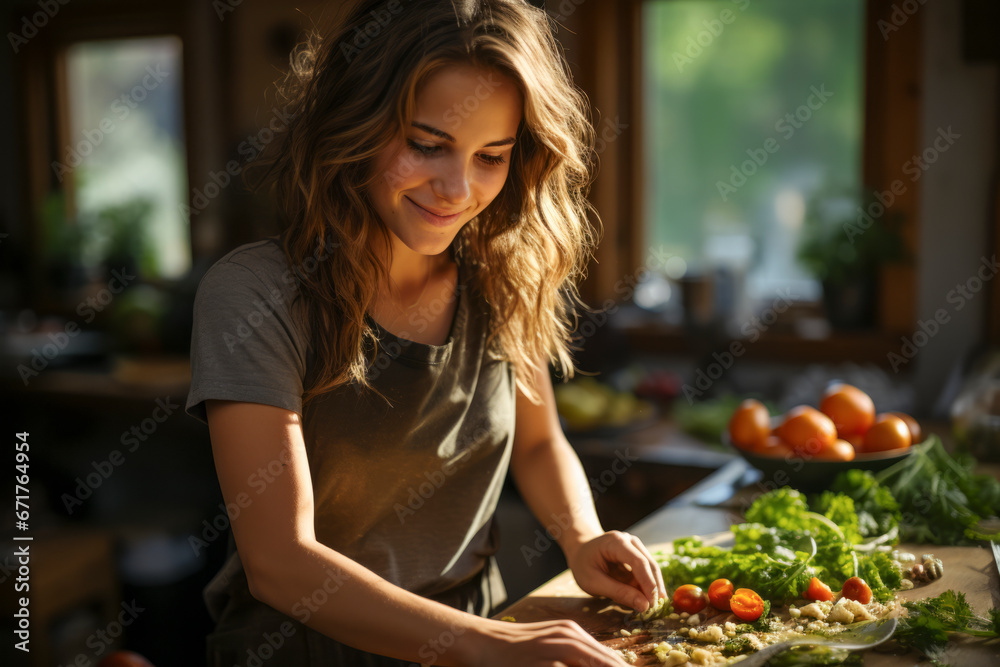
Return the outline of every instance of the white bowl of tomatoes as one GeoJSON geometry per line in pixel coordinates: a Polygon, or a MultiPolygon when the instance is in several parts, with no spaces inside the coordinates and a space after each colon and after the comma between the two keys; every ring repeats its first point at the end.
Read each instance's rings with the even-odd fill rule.
{"type": "Polygon", "coordinates": [[[818,407],[799,405],[781,415],[772,416],[763,404],[753,399],[744,400],[734,411],[723,437],[727,444],[733,447],[752,465],[764,473],[764,481],[780,487],[787,485],[804,490],[818,490],[828,487],[839,472],[854,468],[876,471],[890,466],[910,454],[914,445],[922,442],[923,434],[918,422],[907,414],[896,412],[878,413],[872,400],[867,394],[852,385],[837,382],[826,389],[818,407]]]}

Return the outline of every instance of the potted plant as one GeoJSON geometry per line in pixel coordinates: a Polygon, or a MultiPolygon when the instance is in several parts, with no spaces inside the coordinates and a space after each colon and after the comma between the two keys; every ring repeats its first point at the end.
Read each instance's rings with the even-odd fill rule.
{"type": "Polygon", "coordinates": [[[820,281],[823,291],[823,301],[828,320],[835,329],[861,329],[874,327],[879,270],[883,264],[904,260],[906,256],[904,243],[900,231],[902,215],[886,206],[876,196],[876,190],[867,187],[863,193],[822,193],[812,199],[807,208],[798,256],[801,263],[820,281]]]}

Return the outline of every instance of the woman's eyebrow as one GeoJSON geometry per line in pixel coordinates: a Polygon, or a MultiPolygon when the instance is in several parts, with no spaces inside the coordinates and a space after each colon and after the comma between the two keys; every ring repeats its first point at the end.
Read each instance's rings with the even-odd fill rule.
{"type": "MultiPolygon", "coordinates": [[[[456,141],[453,136],[437,128],[418,122],[413,121],[411,125],[426,132],[444,139],[453,143],[456,141]]],[[[494,147],[512,145],[516,141],[514,137],[507,138],[490,142],[484,145],[484,147],[494,147]]]]}

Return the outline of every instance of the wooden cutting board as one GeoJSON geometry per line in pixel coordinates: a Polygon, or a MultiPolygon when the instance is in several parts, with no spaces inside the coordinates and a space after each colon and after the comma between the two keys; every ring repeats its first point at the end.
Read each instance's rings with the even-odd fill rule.
{"type": "MultiPolygon", "coordinates": [[[[565,571],[500,613],[495,617],[513,616],[518,623],[558,619],[574,620],[604,644],[612,649],[633,648],[637,650],[652,644],[647,637],[623,637],[619,634],[625,615],[614,610],[598,613],[612,603],[608,600],[588,596],[576,584],[569,571],[565,571]]],[[[925,553],[933,553],[944,562],[944,576],[939,580],[899,594],[903,599],[918,599],[935,596],[948,589],[963,592],[974,609],[982,614],[992,606],[1000,606],[1000,580],[991,550],[987,548],[900,545],[900,549],[914,553],[918,558],[925,553]]],[[[964,637],[959,640],[953,640],[944,661],[954,666],[969,667],[1000,665],[1000,640],[986,641],[964,637]]],[[[904,653],[891,643],[875,651],[869,651],[865,656],[865,667],[894,667],[929,664],[914,653],[904,653]]],[[[728,534],[716,534],[705,538],[706,544],[726,541],[728,534]]],[[[671,552],[671,543],[650,545],[650,551],[671,552]]],[[[656,659],[651,655],[641,656],[638,665],[656,665],[656,659]]],[[[704,622],[716,622],[733,618],[728,614],[719,614],[704,622]]]]}

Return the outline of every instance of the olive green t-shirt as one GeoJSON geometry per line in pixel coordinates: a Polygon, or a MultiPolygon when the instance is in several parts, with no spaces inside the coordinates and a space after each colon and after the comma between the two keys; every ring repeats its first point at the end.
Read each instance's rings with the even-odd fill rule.
{"type": "MultiPolygon", "coordinates": [[[[206,398],[274,405],[300,414],[314,494],[316,536],[320,542],[364,565],[393,584],[429,598],[475,577],[498,548],[493,518],[510,459],[515,413],[515,387],[511,365],[486,344],[489,308],[476,288],[474,272],[459,261],[458,301],[446,343],[430,346],[393,335],[369,318],[379,335],[378,355],[369,372],[369,381],[384,397],[349,384],[303,405],[302,393],[313,359],[297,281],[276,238],[239,247],[216,263],[203,278],[196,295],[191,355],[192,382],[187,404],[187,413],[204,421],[206,398]]],[[[205,599],[216,618],[233,593],[231,586],[246,586],[238,553],[232,553],[223,571],[206,587],[205,599]]],[[[267,475],[248,483],[251,502],[267,502],[267,475]]],[[[406,325],[416,332],[429,312],[411,316],[406,325]]],[[[305,262],[300,271],[321,270],[322,258],[305,262]]]]}

